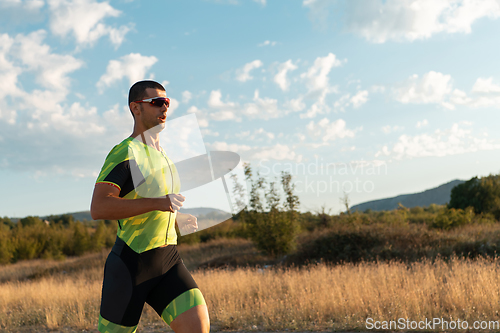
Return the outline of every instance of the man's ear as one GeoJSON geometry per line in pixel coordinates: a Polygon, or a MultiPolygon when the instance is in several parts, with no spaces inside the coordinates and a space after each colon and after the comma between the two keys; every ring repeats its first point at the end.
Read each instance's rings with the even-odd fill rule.
{"type": "Polygon", "coordinates": [[[135,116],[139,116],[141,112],[141,110],[139,104],[134,102],[131,102],[129,105],[129,107],[131,111],[135,116]]]}

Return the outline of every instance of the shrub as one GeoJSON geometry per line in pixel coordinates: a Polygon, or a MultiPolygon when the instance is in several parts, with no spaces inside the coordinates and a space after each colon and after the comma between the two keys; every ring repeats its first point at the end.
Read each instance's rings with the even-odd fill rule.
{"type": "Polygon", "coordinates": [[[434,219],[431,223],[431,227],[435,228],[444,229],[449,229],[455,227],[473,223],[475,220],[475,216],[474,211],[472,207],[468,207],[464,210],[462,209],[446,208],[436,215],[434,219]]]}
{"type": "Polygon", "coordinates": [[[10,231],[3,228],[0,228],[0,264],[5,264],[9,263],[12,259],[14,255],[14,247],[12,243],[11,236],[10,238],[11,233],[10,231]]]}

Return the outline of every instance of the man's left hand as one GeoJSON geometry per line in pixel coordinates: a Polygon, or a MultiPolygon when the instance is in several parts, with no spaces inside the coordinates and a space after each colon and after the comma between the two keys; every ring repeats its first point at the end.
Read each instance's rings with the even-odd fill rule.
{"type": "Polygon", "coordinates": [[[177,212],[176,221],[180,230],[184,233],[186,233],[186,234],[195,232],[198,228],[197,219],[196,217],[190,214],[188,214],[177,212]]]}

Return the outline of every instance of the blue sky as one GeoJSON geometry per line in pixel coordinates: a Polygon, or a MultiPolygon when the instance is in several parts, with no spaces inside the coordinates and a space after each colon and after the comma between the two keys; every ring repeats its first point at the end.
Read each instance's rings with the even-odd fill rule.
{"type": "MultiPolygon", "coordinates": [[[[457,178],[464,179],[499,172],[500,134],[497,129],[500,100],[500,51],[497,38],[500,34],[500,1],[496,0],[329,0],[278,1],[268,0],[157,1],[33,0],[0,0],[0,118],[0,178],[5,187],[0,196],[0,217],[55,214],[88,209],[95,180],[109,149],[131,134],[132,120],[127,104],[128,89],[134,81],[152,78],[164,84],[172,101],[168,119],[195,113],[207,150],[233,150],[271,181],[283,170],[292,171],[302,210],[316,211],[323,205],[336,213],[342,209],[339,199],[347,192],[351,205],[370,200],[428,189],[457,178]]],[[[207,205],[218,206],[207,192],[207,205]]]]}

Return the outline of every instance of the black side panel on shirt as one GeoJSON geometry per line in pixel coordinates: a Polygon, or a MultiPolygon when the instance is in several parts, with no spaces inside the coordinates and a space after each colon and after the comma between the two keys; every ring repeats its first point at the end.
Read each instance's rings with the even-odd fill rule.
{"type": "MultiPolygon", "coordinates": [[[[123,197],[129,193],[134,189],[134,185],[131,173],[130,163],[136,163],[135,160],[126,160],[116,165],[110,173],[106,177],[104,180],[105,181],[111,182],[118,185],[121,189],[119,197],[123,197]]],[[[142,178],[139,183],[140,184],[144,182],[144,178],[142,178]]],[[[136,165],[131,166],[136,168],[136,165]]]]}

